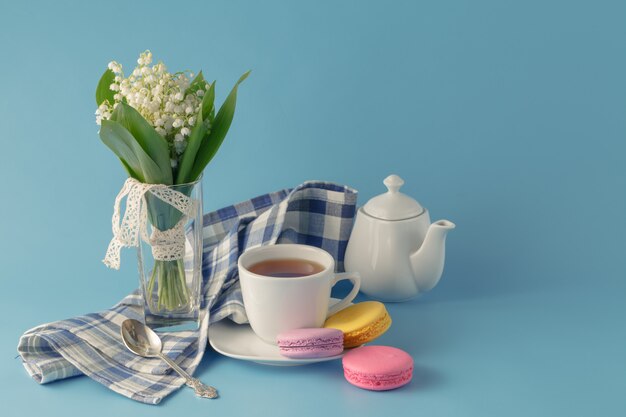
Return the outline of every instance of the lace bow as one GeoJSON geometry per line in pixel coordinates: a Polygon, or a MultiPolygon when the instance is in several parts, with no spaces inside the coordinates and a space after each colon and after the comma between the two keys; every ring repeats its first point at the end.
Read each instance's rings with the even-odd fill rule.
{"type": "Polygon", "coordinates": [[[140,238],[152,246],[152,253],[155,260],[168,261],[182,259],[185,252],[185,238],[184,225],[188,217],[193,215],[197,206],[196,202],[190,197],[163,184],[148,184],[142,183],[133,178],[128,178],[115,200],[112,222],[113,237],[109,245],[103,262],[110,268],[119,269],[120,265],[120,255],[122,247],[138,247],[140,238]],[[144,196],[148,192],[179,211],[183,214],[181,218],[175,226],[163,232],[154,226],[150,237],[147,232],[147,225],[148,213],[144,196]],[[126,208],[120,224],[120,208],[123,198],[126,198],[126,208]]]}

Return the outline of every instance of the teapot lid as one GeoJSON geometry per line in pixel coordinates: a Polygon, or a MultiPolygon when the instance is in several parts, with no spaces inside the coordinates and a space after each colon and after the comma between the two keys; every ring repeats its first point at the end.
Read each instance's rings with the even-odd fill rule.
{"type": "Polygon", "coordinates": [[[387,187],[388,191],[373,198],[368,201],[363,208],[364,212],[370,216],[380,219],[387,220],[402,220],[418,216],[424,212],[424,209],[416,200],[398,191],[405,181],[397,175],[391,175],[384,179],[383,183],[387,187]]]}

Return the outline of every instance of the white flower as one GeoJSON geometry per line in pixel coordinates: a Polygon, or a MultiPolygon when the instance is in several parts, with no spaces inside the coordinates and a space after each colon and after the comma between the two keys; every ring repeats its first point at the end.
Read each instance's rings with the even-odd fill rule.
{"type": "Polygon", "coordinates": [[[149,65],[152,61],[152,53],[148,50],[147,49],[144,53],[140,54],[140,56],[137,61],[137,62],[140,66],[144,66],[149,65]]]}
{"type": "Polygon", "coordinates": [[[175,141],[174,145],[176,151],[179,155],[183,153],[186,147],[187,143],[184,141],[175,141]]]}
{"type": "Polygon", "coordinates": [[[105,102],[100,105],[96,110],[95,112],[96,118],[96,123],[101,126],[101,122],[103,119],[107,119],[109,118],[104,116],[106,115],[110,115],[108,102],[105,101],[105,102]]]}
{"type": "Polygon", "coordinates": [[[118,74],[122,73],[122,66],[118,63],[115,61],[111,61],[108,65],[108,69],[109,69],[115,73],[118,74]]]}
{"type": "Polygon", "coordinates": [[[170,74],[162,61],[152,65],[152,53],[148,50],[141,53],[137,61],[138,66],[133,70],[131,76],[125,77],[122,71],[122,66],[113,60],[108,64],[108,68],[115,73],[114,81],[110,86],[111,90],[115,92],[113,103],[105,102],[100,105],[96,111],[96,123],[101,124],[102,120],[109,119],[115,106],[124,101],[137,110],[168,142],[172,151],[172,164],[178,164],[178,156],[184,152],[191,129],[195,124],[197,119],[195,115],[200,111],[205,90],[211,86],[207,84],[190,95],[186,93],[194,74],[187,72],[170,74]]]}

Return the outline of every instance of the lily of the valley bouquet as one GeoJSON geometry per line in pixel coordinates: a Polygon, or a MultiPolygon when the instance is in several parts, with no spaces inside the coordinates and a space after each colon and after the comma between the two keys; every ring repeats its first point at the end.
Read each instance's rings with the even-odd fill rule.
{"type": "MultiPolygon", "coordinates": [[[[116,154],[129,177],[115,202],[113,221],[113,237],[104,262],[110,267],[119,269],[121,248],[125,246],[139,246],[143,242],[150,246],[154,261],[141,285],[147,306],[153,312],[171,313],[186,312],[195,306],[194,294],[190,294],[190,267],[197,283],[200,268],[201,246],[195,252],[195,260],[189,264],[190,229],[201,241],[201,195],[196,192],[203,170],[215,155],[229,130],[235,111],[238,85],[248,76],[249,71],[240,78],[218,111],[215,106],[215,82],[206,82],[201,71],[195,77],[190,71],[170,73],[161,61],[153,65],[151,51],[146,51],[139,56],[137,67],[126,77],[119,62],[111,62],[99,81],[96,92],[96,121],[100,126],[100,139],[116,154]],[[119,208],[125,198],[126,206],[122,217],[119,208]]],[[[140,271],[142,262],[142,255],[140,250],[140,271]]]]}

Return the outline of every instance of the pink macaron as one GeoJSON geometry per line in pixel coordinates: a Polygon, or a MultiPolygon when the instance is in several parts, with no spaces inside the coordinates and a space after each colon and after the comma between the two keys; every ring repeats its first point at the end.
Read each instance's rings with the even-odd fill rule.
{"type": "Polygon", "coordinates": [[[364,346],[352,350],[345,354],[342,361],[343,365],[345,378],[352,384],[360,388],[378,391],[395,389],[409,383],[412,379],[413,367],[413,359],[409,354],[402,350],[394,347],[386,346],[364,346]]]}
{"type": "Polygon", "coordinates": [[[340,330],[328,328],[304,328],[284,332],[278,335],[277,342],[282,355],[290,358],[299,359],[328,357],[341,354],[343,350],[343,334],[340,330]]]}

